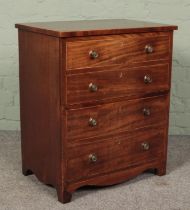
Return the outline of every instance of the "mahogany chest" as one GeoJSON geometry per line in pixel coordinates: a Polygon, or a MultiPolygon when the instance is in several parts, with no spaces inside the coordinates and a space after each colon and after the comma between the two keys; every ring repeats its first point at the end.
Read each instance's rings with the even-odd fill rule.
{"type": "Polygon", "coordinates": [[[128,20],[95,20],[91,21],[67,21],[20,24],[15,24],[19,31],[20,94],[21,132],[22,158],[22,169],[24,175],[35,174],[39,180],[56,188],[59,201],[65,203],[70,201],[72,193],[78,188],[85,185],[94,185],[101,186],[110,185],[122,182],[150,169],[158,175],[164,175],[166,171],[168,127],[168,122],[170,95],[172,56],[173,30],[177,30],[177,26],[158,24],[128,20]]]}

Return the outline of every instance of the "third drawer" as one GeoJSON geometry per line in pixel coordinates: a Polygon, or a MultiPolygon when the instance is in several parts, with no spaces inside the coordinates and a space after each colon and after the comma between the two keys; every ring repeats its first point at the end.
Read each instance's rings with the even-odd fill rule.
{"type": "Polygon", "coordinates": [[[87,138],[93,138],[99,136],[109,135],[123,131],[136,129],[137,128],[146,127],[151,125],[166,124],[168,119],[169,101],[169,95],[162,95],[164,96],[159,96],[141,99],[130,100],[126,101],[121,101],[113,103],[104,104],[91,107],[82,108],[78,109],[72,109],[65,111],[66,119],[66,137],[70,142],[75,141],[80,141],[87,138]]]}

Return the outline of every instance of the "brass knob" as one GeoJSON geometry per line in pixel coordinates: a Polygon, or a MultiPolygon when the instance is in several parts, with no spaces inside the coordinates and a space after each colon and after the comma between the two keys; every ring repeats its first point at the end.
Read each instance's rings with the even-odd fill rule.
{"type": "Polygon", "coordinates": [[[149,44],[145,46],[145,51],[147,54],[152,53],[153,53],[154,49],[152,48],[154,47],[149,44]]]}
{"type": "Polygon", "coordinates": [[[143,112],[144,116],[150,116],[151,114],[151,112],[149,108],[143,108],[143,112]]]}
{"type": "Polygon", "coordinates": [[[97,125],[97,121],[94,119],[90,117],[89,122],[89,126],[94,127],[97,125]]]}
{"type": "Polygon", "coordinates": [[[90,92],[96,92],[98,89],[97,85],[92,83],[91,84],[90,82],[89,87],[90,92]]]}
{"type": "Polygon", "coordinates": [[[150,146],[148,142],[144,142],[140,145],[142,146],[143,150],[147,150],[145,151],[149,150],[150,146]]]}
{"type": "Polygon", "coordinates": [[[95,59],[99,57],[99,55],[96,51],[92,50],[89,52],[89,55],[91,59],[95,59]]]}
{"type": "Polygon", "coordinates": [[[97,155],[95,154],[90,154],[89,157],[90,162],[94,163],[97,162],[97,155]]]}
{"type": "Polygon", "coordinates": [[[144,82],[145,84],[149,84],[152,83],[152,79],[150,75],[145,75],[144,78],[144,82]]]}

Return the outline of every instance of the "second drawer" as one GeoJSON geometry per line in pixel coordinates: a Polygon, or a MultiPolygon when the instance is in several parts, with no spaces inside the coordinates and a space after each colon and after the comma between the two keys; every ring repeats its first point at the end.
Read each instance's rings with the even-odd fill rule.
{"type": "Polygon", "coordinates": [[[94,72],[82,74],[70,75],[67,76],[67,104],[74,104],[83,103],[102,100],[126,96],[130,98],[130,96],[145,96],[148,94],[168,90],[169,88],[170,80],[169,69],[168,64],[163,64],[161,65],[151,66],[147,67],[143,67],[126,70],[122,67],[112,71],[94,72]]]}
{"type": "Polygon", "coordinates": [[[160,96],[142,99],[131,100],[99,105],[92,107],[77,109],[73,109],[66,111],[66,136],[69,141],[76,141],[88,138],[90,138],[112,134],[127,130],[131,130],[136,128],[145,127],[151,125],[162,124],[167,122],[168,104],[168,95],[160,96]]]}

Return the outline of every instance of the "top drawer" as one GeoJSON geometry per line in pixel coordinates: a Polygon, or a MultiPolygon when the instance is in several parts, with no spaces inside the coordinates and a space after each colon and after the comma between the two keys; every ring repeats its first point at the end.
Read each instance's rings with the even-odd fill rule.
{"type": "Polygon", "coordinates": [[[98,67],[114,65],[119,65],[123,64],[127,65],[133,63],[144,63],[152,61],[161,60],[165,60],[169,59],[169,48],[170,50],[169,41],[169,32],[161,32],[159,33],[150,33],[128,34],[122,35],[104,36],[76,39],[68,39],[66,43],[66,69],[70,70],[75,69],[85,68],[98,67]]]}

